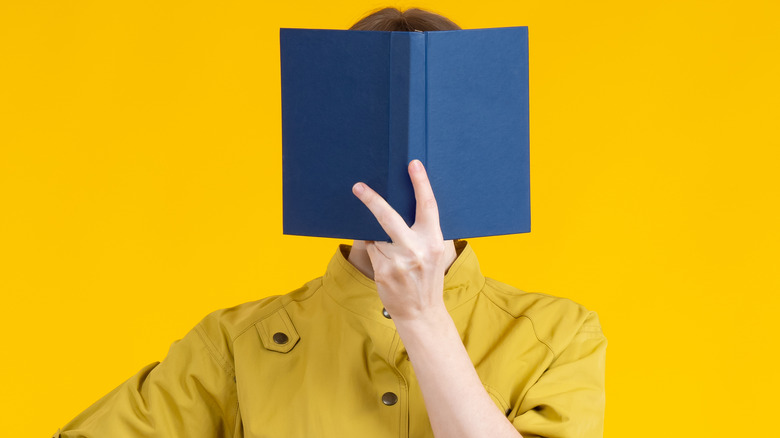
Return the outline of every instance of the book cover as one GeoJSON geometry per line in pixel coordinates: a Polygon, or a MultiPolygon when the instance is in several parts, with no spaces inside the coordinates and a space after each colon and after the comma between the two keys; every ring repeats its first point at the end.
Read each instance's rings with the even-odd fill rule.
{"type": "Polygon", "coordinates": [[[414,223],[415,200],[406,165],[415,158],[424,162],[437,201],[443,237],[449,239],[530,232],[528,77],[528,49],[527,26],[426,32],[394,32],[280,28],[283,154],[283,214],[284,234],[367,240],[390,240],[367,208],[350,191],[355,182],[363,181],[383,196],[410,226],[414,223]]]}

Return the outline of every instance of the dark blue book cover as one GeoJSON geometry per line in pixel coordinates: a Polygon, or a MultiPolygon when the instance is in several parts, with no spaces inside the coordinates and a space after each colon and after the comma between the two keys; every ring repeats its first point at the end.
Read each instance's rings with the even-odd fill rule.
{"type": "Polygon", "coordinates": [[[444,240],[530,232],[528,77],[528,49],[527,26],[428,32],[394,32],[280,28],[283,150],[283,212],[284,234],[367,240],[390,240],[367,208],[351,192],[352,185],[361,180],[382,195],[410,226],[414,223],[415,200],[406,165],[415,158],[425,165],[437,201],[444,240]]]}

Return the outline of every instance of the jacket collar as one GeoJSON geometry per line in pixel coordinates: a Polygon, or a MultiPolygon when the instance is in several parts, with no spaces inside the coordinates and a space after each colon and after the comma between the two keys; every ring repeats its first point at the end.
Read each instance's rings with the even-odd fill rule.
{"type": "MultiPolygon", "coordinates": [[[[347,310],[375,321],[387,327],[394,328],[392,321],[382,315],[383,306],[377,292],[376,283],[371,279],[367,277],[347,260],[352,245],[341,244],[330,261],[323,279],[323,287],[326,293],[347,310]]],[[[482,275],[476,255],[466,240],[457,240],[455,244],[457,258],[450,267],[444,278],[444,300],[446,308],[450,311],[474,297],[483,288],[486,278],[482,275]]]]}

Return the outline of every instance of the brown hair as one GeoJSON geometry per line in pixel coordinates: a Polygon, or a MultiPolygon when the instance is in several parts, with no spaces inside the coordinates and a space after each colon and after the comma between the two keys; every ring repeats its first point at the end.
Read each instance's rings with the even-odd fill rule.
{"type": "Polygon", "coordinates": [[[461,30],[459,26],[447,18],[431,12],[416,8],[411,8],[404,11],[391,7],[387,7],[373,12],[361,19],[350,27],[349,30],[373,31],[430,31],[453,30],[461,30]]]}

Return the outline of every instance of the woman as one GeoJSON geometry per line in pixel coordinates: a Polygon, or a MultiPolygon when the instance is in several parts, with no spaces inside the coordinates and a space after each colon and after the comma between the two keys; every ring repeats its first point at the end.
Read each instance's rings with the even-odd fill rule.
{"type": "MultiPolygon", "coordinates": [[[[359,241],[338,248],[323,277],[312,280],[296,291],[212,312],[172,347],[164,361],[150,364],[60,429],[54,437],[301,437],[305,436],[518,437],[594,437],[602,435],[604,400],[604,366],[606,343],[596,314],[569,300],[521,291],[482,275],[474,252],[466,241],[443,241],[435,198],[422,163],[415,160],[408,166],[417,201],[416,221],[411,228],[375,191],[359,182],[352,189],[392,239],[392,243],[359,241]]],[[[400,11],[388,7],[358,21],[351,30],[416,31],[455,30],[461,28],[444,17],[417,9],[400,11]]]]}

